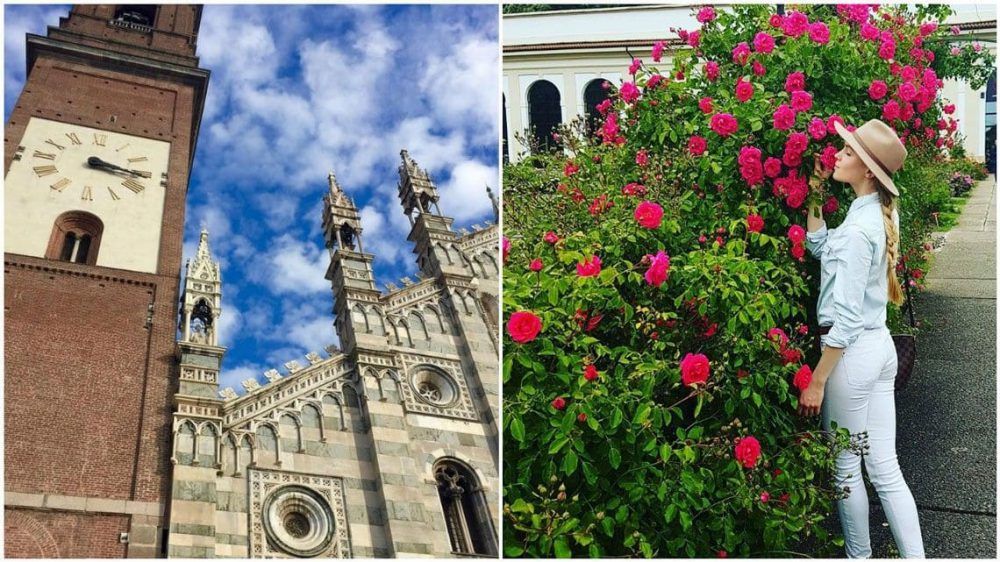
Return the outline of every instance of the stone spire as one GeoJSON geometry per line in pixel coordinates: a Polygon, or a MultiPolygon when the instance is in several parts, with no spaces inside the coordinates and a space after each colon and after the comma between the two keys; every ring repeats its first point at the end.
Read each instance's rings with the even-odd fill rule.
{"type": "Polygon", "coordinates": [[[419,167],[417,163],[412,159],[406,149],[402,149],[400,153],[402,163],[399,167],[400,181],[398,185],[398,194],[406,215],[410,217],[412,222],[414,208],[421,214],[430,213],[440,216],[441,214],[438,204],[439,196],[435,186],[426,171],[419,167]],[[433,204],[434,213],[430,210],[433,204]]]}
{"type": "Polygon", "coordinates": [[[487,183],[486,186],[486,191],[489,198],[491,202],[494,214],[494,220],[499,223],[499,215],[500,214],[499,207],[499,203],[497,197],[493,194],[491,189],[487,183]]]}
{"type": "Polygon", "coordinates": [[[218,346],[217,321],[221,314],[221,269],[219,263],[213,260],[208,241],[209,234],[207,228],[203,227],[200,235],[198,248],[194,259],[187,262],[184,290],[181,301],[181,342],[218,346]]]}
{"type": "Polygon", "coordinates": [[[332,254],[338,249],[356,250],[362,253],[360,215],[353,201],[343,190],[337,180],[335,173],[331,170],[328,176],[328,193],[324,200],[323,225],[325,236],[326,246],[332,254]]]}

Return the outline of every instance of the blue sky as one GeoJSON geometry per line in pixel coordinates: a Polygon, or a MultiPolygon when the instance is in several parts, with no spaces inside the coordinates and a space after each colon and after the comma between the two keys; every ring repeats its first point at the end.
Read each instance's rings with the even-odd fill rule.
{"type": "MultiPolygon", "coordinates": [[[[326,177],[331,168],[361,210],[364,248],[374,254],[378,286],[417,271],[407,221],[396,195],[400,149],[405,148],[438,184],[442,212],[456,219],[456,229],[494,219],[484,187],[498,188],[497,138],[499,71],[497,6],[334,6],[205,5],[197,53],[212,76],[189,190],[185,234],[185,258],[193,256],[201,226],[209,228],[211,250],[222,265],[224,287],[220,337],[227,351],[220,385],[242,390],[239,382],[252,376],[263,382],[262,372],[294,359],[305,365],[304,354],[336,342],[332,313],[332,291],[324,276],[329,261],[321,229],[322,197],[327,189],[326,177]]],[[[25,80],[24,33],[44,34],[70,6],[6,5],[4,11],[4,108],[6,121],[25,80]]]]}

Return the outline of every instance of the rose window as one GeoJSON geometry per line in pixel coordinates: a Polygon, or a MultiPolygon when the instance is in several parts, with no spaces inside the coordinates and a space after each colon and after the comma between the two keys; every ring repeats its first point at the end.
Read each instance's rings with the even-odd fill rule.
{"type": "Polygon", "coordinates": [[[263,506],[263,521],[268,540],[273,546],[291,555],[299,557],[310,557],[322,555],[330,548],[335,536],[334,517],[327,499],[315,491],[306,487],[293,485],[280,488],[269,495],[263,506]]]}
{"type": "Polygon", "coordinates": [[[459,396],[458,387],[451,377],[436,369],[432,370],[425,368],[416,371],[411,378],[411,386],[421,401],[439,407],[447,407],[456,402],[459,396]]]}

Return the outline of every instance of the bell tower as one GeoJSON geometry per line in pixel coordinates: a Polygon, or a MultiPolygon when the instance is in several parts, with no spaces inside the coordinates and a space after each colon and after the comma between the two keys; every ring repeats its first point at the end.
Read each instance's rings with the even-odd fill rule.
{"type": "Polygon", "coordinates": [[[210,72],[199,67],[196,48],[202,10],[200,5],[76,5],[43,35],[27,35],[26,80],[4,129],[5,403],[5,555],[11,557],[153,557],[165,555],[165,532],[170,500],[172,397],[181,385],[175,356],[185,201],[210,72]]]}

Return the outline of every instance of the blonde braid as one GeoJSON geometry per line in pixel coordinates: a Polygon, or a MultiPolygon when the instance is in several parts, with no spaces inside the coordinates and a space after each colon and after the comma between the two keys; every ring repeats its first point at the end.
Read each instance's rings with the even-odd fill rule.
{"type": "Polygon", "coordinates": [[[895,272],[895,268],[899,255],[899,235],[892,217],[892,212],[896,205],[895,199],[889,191],[876,179],[883,216],[886,235],[887,272],[888,286],[888,293],[889,301],[900,306],[904,300],[902,288],[895,272]]]}

